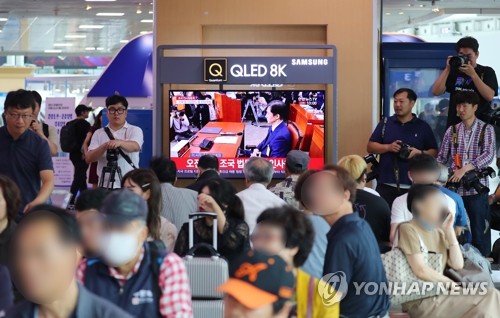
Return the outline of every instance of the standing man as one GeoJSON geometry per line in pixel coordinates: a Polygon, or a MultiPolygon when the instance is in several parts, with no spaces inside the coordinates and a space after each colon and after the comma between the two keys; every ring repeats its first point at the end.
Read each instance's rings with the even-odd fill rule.
{"type": "MultiPolygon", "coordinates": [[[[488,194],[483,194],[479,193],[473,188],[469,189],[465,188],[461,181],[465,174],[473,170],[485,168],[489,166],[495,157],[495,135],[494,128],[480,120],[475,115],[480,103],[480,98],[475,92],[465,91],[456,94],[455,98],[456,104],[456,111],[462,122],[449,128],[445,135],[439,152],[438,161],[443,164],[448,164],[454,172],[450,180],[452,182],[461,183],[458,192],[462,197],[470,219],[471,232],[472,236],[472,243],[484,256],[488,256],[491,252],[491,245],[490,232],[487,226],[489,219],[489,209],[488,194]]],[[[479,180],[484,186],[489,187],[489,181],[487,176],[479,180]]]]}
{"type": "Polygon", "coordinates": [[[408,175],[408,160],[419,154],[424,153],[429,154],[435,157],[437,154],[437,144],[433,132],[428,124],[424,121],[418,118],[412,111],[417,99],[416,93],[412,90],[408,88],[401,88],[396,91],[393,96],[394,100],[394,109],[395,115],[385,118],[378,124],[369,141],[367,147],[367,152],[380,155],[380,174],[377,180],[378,184],[376,190],[387,202],[391,207],[395,198],[407,192],[411,184],[408,175]]]}
{"type": "Polygon", "coordinates": [[[286,159],[285,172],[286,176],[285,180],[277,184],[269,190],[289,204],[297,209],[300,209],[300,204],[295,198],[295,186],[300,175],[308,169],[310,159],[309,155],[305,152],[298,150],[291,150],[287,155],[286,159]]]}
{"type": "Polygon", "coordinates": [[[85,120],[89,117],[89,113],[93,108],[80,104],[75,109],[76,119],[70,124],[74,126],[75,149],[68,154],[74,167],[74,175],[70,190],[72,196],[69,204],[74,205],[78,193],[87,190],[87,174],[88,164],[85,160],[83,152],[83,144],[90,129],[90,124],[85,120]]]}
{"type": "Polygon", "coordinates": [[[22,196],[22,206],[16,218],[19,222],[23,215],[23,211],[27,211],[33,206],[45,203],[49,199],[54,187],[54,177],[52,160],[48,144],[45,140],[36,133],[29,129],[33,116],[35,105],[32,93],[22,89],[16,91],[12,91],[7,94],[4,105],[4,111],[7,125],[0,128],[0,147],[1,151],[0,160],[0,173],[12,179],[20,189],[22,196]]]}
{"type": "Polygon", "coordinates": [[[271,126],[266,137],[264,139],[252,152],[252,156],[258,156],[274,158],[285,158],[288,153],[291,149],[291,136],[287,126],[289,108],[286,104],[279,100],[273,100],[268,104],[266,112],[266,120],[271,126]]]}
{"type": "Polygon", "coordinates": [[[31,122],[30,128],[37,133],[37,134],[48,142],[50,150],[52,156],[56,156],[59,150],[59,140],[56,128],[45,123],[39,120],[39,116],[42,102],[42,98],[40,94],[36,91],[31,91],[35,101],[35,107],[32,121],[31,122]]]}
{"type": "Polygon", "coordinates": [[[456,44],[456,51],[459,56],[463,56],[467,62],[460,65],[454,66],[450,65],[451,56],[448,57],[445,68],[433,85],[432,92],[435,96],[440,96],[446,92],[450,93],[450,104],[448,114],[447,127],[460,123],[461,119],[457,115],[457,108],[458,102],[456,97],[458,92],[470,91],[479,94],[479,101],[476,116],[481,119],[485,119],[486,116],[491,109],[490,104],[493,99],[498,93],[498,84],[496,75],[494,70],[490,67],[477,64],[477,60],[479,56],[479,43],[475,38],[468,36],[459,40],[456,44]]]}
{"type": "Polygon", "coordinates": [[[353,205],[356,198],[356,182],[345,169],[335,166],[329,166],[328,169],[314,174],[307,179],[304,188],[310,198],[307,208],[316,214],[322,216],[332,227],[327,235],[328,243],[325,258],[323,275],[330,275],[323,279],[331,283],[340,280],[334,287],[337,292],[332,294],[332,290],[323,290],[323,299],[340,299],[340,317],[358,318],[375,317],[387,317],[390,306],[389,296],[385,293],[367,293],[366,288],[359,291],[359,286],[364,282],[375,282],[381,284],[387,284],[386,274],[383,266],[377,241],[368,223],[360,217],[358,213],[354,213],[353,205]]]}
{"type": "Polygon", "coordinates": [[[131,316],[121,309],[107,301],[95,295],[79,284],[75,278],[75,271],[81,258],[80,249],[80,237],[77,223],[74,217],[64,210],[50,206],[39,206],[24,218],[17,228],[13,239],[12,270],[14,280],[21,293],[27,300],[20,303],[8,311],[6,317],[26,318],[39,317],[79,317],[113,318],[117,317],[130,318],[131,316]]]}
{"type": "MultiPolygon", "coordinates": [[[[106,99],[107,116],[110,123],[104,128],[99,129],[93,134],[86,158],[87,163],[98,161],[97,174],[101,180],[102,176],[102,168],[107,165],[106,155],[108,150],[120,150],[130,158],[135,167],[139,165],[139,155],[143,142],[143,132],[141,128],[130,124],[126,122],[128,107],[128,102],[124,96],[114,95],[106,99]]],[[[118,165],[121,169],[123,176],[134,168],[131,164],[126,161],[122,154],[118,154],[118,165]]],[[[116,188],[121,188],[121,183],[117,176],[114,183],[111,187],[116,188]]],[[[109,174],[105,180],[104,184],[107,184],[109,174]]]]}

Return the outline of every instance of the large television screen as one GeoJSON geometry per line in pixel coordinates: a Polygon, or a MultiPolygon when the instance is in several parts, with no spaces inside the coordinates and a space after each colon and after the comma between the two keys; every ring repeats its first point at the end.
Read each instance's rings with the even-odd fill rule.
{"type": "Polygon", "coordinates": [[[243,178],[243,167],[251,156],[259,156],[267,158],[273,163],[275,170],[275,177],[285,176],[285,159],[288,152],[295,149],[308,152],[311,158],[309,168],[318,168],[324,166],[325,148],[324,128],[325,118],[325,91],[281,91],[274,90],[270,91],[171,91],[169,108],[170,146],[170,156],[177,164],[179,178],[196,176],[198,159],[202,156],[208,154],[218,157],[221,175],[226,178],[243,178]]]}

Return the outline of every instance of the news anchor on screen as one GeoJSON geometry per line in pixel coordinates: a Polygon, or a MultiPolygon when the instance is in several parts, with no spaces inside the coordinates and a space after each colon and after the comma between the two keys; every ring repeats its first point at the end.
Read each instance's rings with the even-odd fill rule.
{"type": "Polygon", "coordinates": [[[273,158],[285,158],[291,149],[291,136],[287,126],[288,112],[288,106],[280,100],[273,100],[268,105],[266,112],[266,120],[271,126],[266,137],[264,139],[253,151],[252,156],[259,156],[273,158]]]}

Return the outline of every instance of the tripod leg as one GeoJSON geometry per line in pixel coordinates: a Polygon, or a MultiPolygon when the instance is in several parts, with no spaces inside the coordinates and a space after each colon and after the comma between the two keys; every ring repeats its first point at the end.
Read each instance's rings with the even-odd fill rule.
{"type": "Polygon", "coordinates": [[[110,176],[108,180],[108,189],[114,189],[115,177],[117,167],[112,167],[110,172],[110,176]]]}
{"type": "Polygon", "coordinates": [[[101,171],[101,174],[99,182],[99,188],[104,188],[104,183],[105,181],[106,175],[109,171],[108,172],[108,167],[104,166],[101,171]]]}
{"type": "Polygon", "coordinates": [[[118,165],[117,170],[118,176],[120,184],[121,186],[123,178],[121,169],[118,165]]]}
{"type": "Polygon", "coordinates": [[[252,102],[251,108],[257,127],[260,127],[259,119],[258,117],[258,113],[256,109],[259,106],[257,106],[253,103],[252,102]]]}

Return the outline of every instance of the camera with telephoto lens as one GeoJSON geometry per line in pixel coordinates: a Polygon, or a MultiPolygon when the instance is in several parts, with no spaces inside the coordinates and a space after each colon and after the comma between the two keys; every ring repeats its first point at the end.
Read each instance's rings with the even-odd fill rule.
{"type": "Polygon", "coordinates": [[[399,158],[406,160],[409,159],[411,152],[411,148],[412,148],[409,144],[402,142],[399,143],[399,144],[401,148],[400,149],[398,153],[399,158]]]}
{"type": "Polygon", "coordinates": [[[106,153],[106,160],[108,161],[108,165],[110,163],[115,163],[118,161],[119,153],[118,149],[108,149],[106,153]]]}
{"type": "Polygon", "coordinates": [[[450,58],[449,63],[450,66],[454,68],[458,68],[465,64],[469,64],[469,58],[465,55],[458,55],[450,58]]]}
{"type": "Polygon", "coordinates": [[[373,154],[369,154],[363,157],[364,161],[365,159],[366,164],[371,164],[371,171],[367,173],[366,178],[367,178],[367,182],[369,182],[379,177],[379,163],[376,157],[377,156],[373,154]]]}
{"type": "Polygon", "coordinates": [[[479,169],[469,171],[463,176],[460,182],[448,182],[446,186],[449,189],[455,192],[457,192],[461,184],[467,191],[472,189],[472,188],[476,190],[478,194],[487,194],[491,191],[489,188],[481,183],[481,179],[487,177],[493,178],[497,175],[494,169],[490,167],[479,169]]]}

